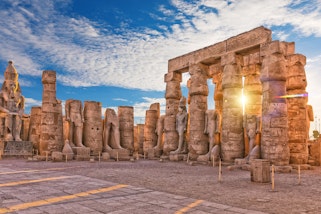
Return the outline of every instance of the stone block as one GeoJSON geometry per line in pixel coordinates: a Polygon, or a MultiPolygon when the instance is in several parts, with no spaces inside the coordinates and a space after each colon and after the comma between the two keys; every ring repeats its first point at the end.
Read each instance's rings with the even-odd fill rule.
{"type": "Polygon", "coordinates": [[[170,154],[169,156],[169,160],[172,161],[182,161],[187,159],[187,155],[185,154],[170,154]]]}
{"type": "Polygon", "coordinates": [[[2,142],[1,140],[0,148],[3,152],[3,157],[18,156],[23,156],[27,157],[32,156],[33,152],[33,146],[32,142],[28,141],[6,141],[2,142]]]}
{"type": "Polygon", "coordinates": [[[110,160],[110,154],[107,152],[103,152],[101,158],[103,161],[107,161],[110,160]]]}
{"type": "Polygon", "coordinates": [[[221,66],[229,65],[230,64],[236,64],[241,65],[245,64],[243,62],[243,57],[239,55],[238,55],[233,52],[234,53],[230,53],[228,54],[222,55],[221,60],[221,66]]]}
{"type": "Polygon", "coordinates": [[[288,66],[292,66],[298,63],[300,63],[302,65],[306,65],[306,56],[305,56],[301,54],[295,54],[287,56],[287,58],[288,66]]]}
{"type": "Polygon", "coordinates": [[[177,81],[182,82],[182,74],[177,72],[170,72],[164,75],[164,82],[177,81]]]}
{"type": "Polygon", "coordinates": [[[126,149],[113,149],[109,151],[108,152],[110,156],[110,158],[111,158],[117,161],[117,160],[120,161],[127,161],[131,159],[130,155],[130,151],[126,149]]]}
{"type": "Polygon", "coordinates": [[[56,151],[52,152],[51,156],[51,160],[54,162],[59,162],[63,161],[63,156],[62,152],[59,152],[56,151]]]}
{"type": "Polygon", "coordinates": [[[271,180],[270,161],[262,159],[253,159],[251,162],[251,180],[252,182],[267,183],[271,181],[271,180]]]}
{"type": "Polygon", "coordinates": [[[73,148],[73,152],[75,155],[75,159],[79,161],[86,161],[90,160],[90,148],[88,147],[73,147],[72,150],[73,148]]]}
{"type": "Polygon", "coordinates": [[[234,165],[242,165],[247,163],[247,160],[244,158],[236,158],[234,163],[236,164],[234,165]]]}

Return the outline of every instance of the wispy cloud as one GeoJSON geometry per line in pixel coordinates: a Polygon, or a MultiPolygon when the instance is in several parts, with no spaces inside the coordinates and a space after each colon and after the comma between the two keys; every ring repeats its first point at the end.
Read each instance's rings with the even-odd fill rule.
{"type": "MultiPolygon", "coordinates": [[[[321,8],[320,0],[305,1],[295,0],[281,0],[273,2],[266,0],[242,0],[238,1],[208,0],[191,1],[177,0],[172,0],[170,8],[161,4],[158,11],[162,16],[157,15],[155,10],[153,18],[162,17],[156,29],[146,28],[110,29],[107,23],[96,22],[85,17],[75,16],[62,12],[56,8],[68,8],[73,2],[33,0],[30,4],[29,0],[19,3],[4,0],[2,4],[12,5],[5,9],[0,9],[0,49],[0,59],[5,60],[12,59],[17,62],[17,68],[22,74],[40,76],[45,64],[48,66],[53,65],[62,72],[57,72],[57,80],[63,84],[77,87],[82,86],[107,85],[146,90],[165,90],[163,77],[167,70],[167,61],[171,58],[220,41],[232,36],[264,24],[268,27],[289,25],[297,32],[303,36],[321,36],[321,8]],[[164,25],[163,21],[172,20],[164,25]],[[300,4],[304,4],[304,7],[296,7],[300,4]],[[115,30],[119,34],[114,34],[115,30]]],[[[276,32],[276,36],[285,40],[289,34],[283,31],[276,32]]]]}

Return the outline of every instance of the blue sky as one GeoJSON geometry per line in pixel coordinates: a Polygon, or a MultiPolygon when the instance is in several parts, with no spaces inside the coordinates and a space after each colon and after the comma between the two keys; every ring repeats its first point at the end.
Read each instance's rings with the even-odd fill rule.
{"type": "MultiPolygon", "coordinates": [[[[313,106],[315,116],[321,119],[321,89],[320,85],[321,75],[321,0],[281,0],[275,1],[263,0],[157,0],[12,0],[0,0],[0,71],[4,72],[9,60],[13,60],[18,71],[22,92],[26,99],[26,113],[30,113],[30,106],[41,105],[42,90],[41,77],[43,70],[55,70],[57,74],[57,98],[63,101],[71,98],[83,101],[98,101],[102,103],[103,108],[117,108],[117,106],[135,106],[135,123],[143,123],[145,114],[151,103],[160,102],[163,114],[165,109],[164,91],[166,86],[164,82],[164,76],[167,72],[167,63],[169,59],[199,49],[260,26],[264,26],[273,30],[273,40],[296,41],[296,52],[305,55],[307,59],[306,72],[308,81],[309,103],[313,106]]],[[[0,75],[0,82],[3,82],[3,75],[0,75]]],[[[186,76],[182,84],[186,83],[186,76]]]]}

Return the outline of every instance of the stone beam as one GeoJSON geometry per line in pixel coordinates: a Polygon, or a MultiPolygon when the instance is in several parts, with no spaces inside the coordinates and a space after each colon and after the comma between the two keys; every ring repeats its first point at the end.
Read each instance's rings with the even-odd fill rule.
{"type": "Polygon", "coordinates": [[[259,27],[252,30],[238,35],[230,38],[226,40],[204,48],[197,50],[175,58],[168,60],[168,72],[172,72],[176,71],[181,72],[185,72],[191,63],[192,64],[202,63],[207,65],[214,64],[221,56],[231,52],[242,53],[246,53],[250,52],[254,49],[258,50],[261,44],[267,43],[272,41],[271,30],[263,27],[259,27]]]}

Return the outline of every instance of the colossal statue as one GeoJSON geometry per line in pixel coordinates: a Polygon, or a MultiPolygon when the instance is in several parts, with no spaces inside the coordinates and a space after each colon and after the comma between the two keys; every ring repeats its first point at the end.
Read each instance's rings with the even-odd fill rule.
{"type": "Polygon", "coordinates": [[[83,143],[82,142],[83,128],[84,118],[83,113],[82,104],[80,100],[74,100],[70,99],[66,101],[65,107],[66,121],[68,121],[69,127],[68,139],[71,144],[76,146],[79,147],[84,147],[83,143]]]}
{"type": "Polygon", "coordinates": [[[0,96],[0,107],[1,117],[4,118],[4,140],[9,141],[21,141],[20,135],[21,129],[22,119],[21,119],[24,112],[24,98],[21,94],[21,91],[18,80],[18,74],[14,66],[12,61],[9,61],[8,66],[5,72],[5,79],[1,89],[0,96]]]}
{"type": "Polygon", "coordinates": [[[109,151],[113,149],[122,149],[120,142],[120,141],[119,120],[114,109],[108,108],[107,108],[105,112],[104,124],[103,139],[103,150],[105,151],[109,151]]]}

